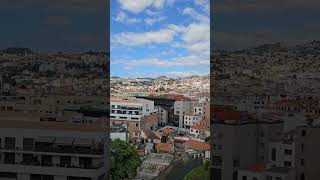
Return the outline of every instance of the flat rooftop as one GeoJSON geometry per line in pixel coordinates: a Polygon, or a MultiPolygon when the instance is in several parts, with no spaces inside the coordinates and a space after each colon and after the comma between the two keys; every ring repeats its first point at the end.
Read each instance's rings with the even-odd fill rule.
{"type": "Polygon", "coordinates": [[[130,103],[128,104],[133,103],[131,104],[138,103],[149,103],[153,101],[151,101],[146,99],[138,98],[131,98],[133,97],[128,98],[116,97],[111,97],[110,102],[113,103],[130,103]]]}

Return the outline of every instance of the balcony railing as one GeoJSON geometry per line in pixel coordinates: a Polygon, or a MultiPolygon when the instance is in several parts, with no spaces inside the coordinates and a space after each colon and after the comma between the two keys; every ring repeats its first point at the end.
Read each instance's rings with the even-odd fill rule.
{"type": "Polygon", "coordinates": [[[18,162],[4,163],[2,164],[18,165],[35,166],[52,167],[68,168],[72,168],[87,169],[98,169],[104,166],[104,164],[105,163],[101,162],[96,165],[84,164],[76,166],[75,165],[67,164],[61,164],[45,163],[35,162],[31,162],[21,161],[23,162],[18,162]]]}
{"type": "Polygon", "coordinates": [[[26,148],[22,148],[18,147],[12,148],[11,147],[9,148],[3,147],[5,148],[0,148],[1,149],[19,151],[26,151],[43,152],[61,153],[77,154],[81,154],[98,155],[103,155],[104,153],[104,149],[82,149],[71,147],[70,148],[64,147],[54,147],[50,146],[48,147],[39,147],[29,148],[31,147],[26,148]]]}

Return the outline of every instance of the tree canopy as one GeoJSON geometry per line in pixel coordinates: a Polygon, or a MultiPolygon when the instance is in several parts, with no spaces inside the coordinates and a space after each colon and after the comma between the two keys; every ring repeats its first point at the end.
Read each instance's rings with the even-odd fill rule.
{"type": "Polygon", "coordinates": [[[136,176],[136,172],[137,168],[141,165],[141,160],[137,150],[135,147],[127,142],[117,139],[111,142],[111,179],[114,180],[120,180],[128,178],[132,178],[136,176]]]}

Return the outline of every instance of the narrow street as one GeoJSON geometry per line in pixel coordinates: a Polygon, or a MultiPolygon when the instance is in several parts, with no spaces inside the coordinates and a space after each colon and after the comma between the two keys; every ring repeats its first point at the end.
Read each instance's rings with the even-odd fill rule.
{"type": "Polygon", "coordinates": [[[163,176],[166,177],[163,179],[168,180],[183,180],[183,179],[192,169],[201,165],[202,165],[202,160],[201,158],[197,159],[193,159],[193,158],[186,155],[185,158],[182,159],[177,162],[170,170],[167,175],[163,176]]]}

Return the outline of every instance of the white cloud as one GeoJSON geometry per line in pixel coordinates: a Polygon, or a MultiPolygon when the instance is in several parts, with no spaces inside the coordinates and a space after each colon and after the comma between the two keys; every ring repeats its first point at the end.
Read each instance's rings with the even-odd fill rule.
{"type": "Polygon", "coordinates": [[[143,11],[147,8],[152,7],[159,9],[162,9],[166,3],[166,1],[168,5],[169,4],[173,3],[172,0],[118,0],[118,1],[120,4],[122,9],[126,10],[133,13],[139,13],[143,11]]]}
{"type": "Polygon", "coordinates": [[[205,72],[191,71],[172,71],[164,73],[167,75],[165,76],[174,77],[186,77],[196,75],[205,75],[209,74],[209,72],[205,72]]]}
{"type": "Polygon", "coordinates": [[[131,32],[124,32],[113,35],[111,39],[111,43],[118,44],[126,46],[136,46],[154,43],[166,43],[171,42],[174,38],[179,32],[179,30],[181,30],[178,26],[174,25],[170,26],[170,25],[166,28],[161,29],[158,31],[152,31],[139,33],[131,32]]]}
{"type": "Polygon", "coordinates": [[[119,12],[115,18],[114,19],[115,21],[128,24],[132,24],[141,22],[141,19],[131,18],[129,18],[125,12],[121,11],[119,11],[119,12]]]}
{"type": "Polygon", "coordinates": [[[183,32],[181,39],[185,42],[182,44],[180,44],[180,47],[183,47],[189,51],[189,52],[197,54],[200,56],[204,56],[205,57],[209,56],[210,52],[210,21],[208,16],[199,13],[194,10],[194,9],[190,8],[186,8],[183,10],[183,14],[189,15],[195,20],[197,20],[195,22],[190,24],[185,28],[184,33],[183,32]]]}
{"type": "MultiPolygon", "coordinates": [[[[173,24],[165,25],[165,27],[155,31],[139,32],[124,32],[112,35],[111,41],[113,45],[119,45],[125,47],[129,47],[147,45],[147,49],[158,44],[166,44],[174,50],[173,56],[177,56],[178,51],[177,48],[184,48],[189,54],[182,57],[177,57],[173,59],[167,59],[155,58],[159,56],[155,55],[152,58],[148,59],[122,60],[114,61],[114,63],[129,66],[161,66],[165,67],[178,66],[196,66],[209,65],[210,43],[210,23],[208,15],[204,15],[205,13],[200,13],[191,8],[185,8],[182,13],[189,16],[193,19],[192,23],[184,26],[173,24]]],[[[145,23],[149,25],[164,20],[164,17],[157,17],[159,12],[153,12],[149,10],[146,10],[146,14],[151,17],[144,19],[145,23]]],[[[162,52],[159,52],[159,55],[166,55],[162,52]]],[[[157,3],[162,3],[162,1],[157,3]]]]}
{"type": "Polygon", "coordinates": [[[165,67],[184,66],[206,66],[210,64],[209,59],[201,59],[197,56],[180,56],[182,57],[177,57],[173,59],[169,60],[160,59],[156,58],[147,59],[127,60],[114,60],[110,63],[115,64],[120,64],[126,66],[132,67],[137,66],[152,66],[165,67]]]}
{"type": "Polygon", "coordinates": [[[192,8],[186,8],[183,10],[183,14],[189,15],[196,20],[204,22],[209,22],[210,20],[208,16],[204,15],[201,14],[197,12],[192,8]]]}
{"type": "Polygon", "coordinates": [[[160,22],[166,19],[166,17],[164,16],[160,16],[162,17],[152,18],[148,18],[144,19],[144,20],[147,25],[152,25],[157,22],[160,22]]]}
{"type": "Polygon", "coordinates": [[[210,12],[210,6],[208,1],[206,0],[194,0],[194,3],[197,5],[201,6],[204,11],[208,13],[210,12]]]}

